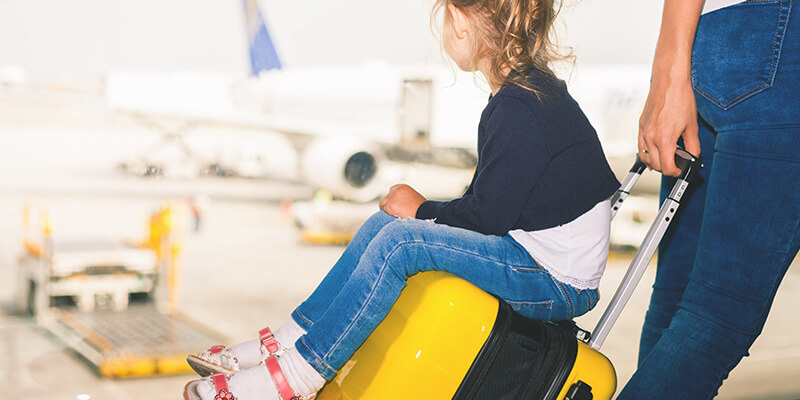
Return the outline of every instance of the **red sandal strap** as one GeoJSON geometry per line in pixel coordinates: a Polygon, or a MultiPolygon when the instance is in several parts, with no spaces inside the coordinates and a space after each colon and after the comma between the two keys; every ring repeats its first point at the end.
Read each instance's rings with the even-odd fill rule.
{"type": "Polygon", "coordinates": [[[219,353],[226,348],[222,345],[215,345],[209,349],[210,354],[215,354],[219,353]]]}
{"type": "Polygon", "coordinates": [[[228,389],[227,379],[226,378],[224,374],[220,373],[216,373],[211,375],[211,379],[212,383],[217,391],[219,391],[223,389],[228,389]]]}
{"type": "Polygon", "coordinates": [[[269,327],[267,327],[259,331],[260,338],[262,343],[266,348],[270,354],[274,354],[278,352],[280,348],[278,341],[275,338],[269,327]]]}
{"type": "Polygon", "coordinates": [[[226,376],[221,373],[211,374],[211,381],[216,391],[216,395],[214,400],[236,400],[236,396],[233,395],[229,390],[226,376]]]}
{"type": "Polygon", "coordinates": [[[269,371],[273,381],[277,388],[280,396],[282,400],[300,400],[300,397],[296,395],[287,380],[284,374],[276,356],[271,355],[265,359],[266,366],[269,371]]]}

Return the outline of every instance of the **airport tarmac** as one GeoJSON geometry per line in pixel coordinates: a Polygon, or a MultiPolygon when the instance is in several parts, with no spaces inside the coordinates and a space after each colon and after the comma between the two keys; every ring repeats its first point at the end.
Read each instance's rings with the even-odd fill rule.
{"type": "MultiPolygon", "coordinates": [[[[206,322],[236,342],[249,339],[264,325],[279,326],[295,306],[312,290],[341,252],[343,247],[308,245],[300,242],[298,234],[292,223],[283,216],[275,198],[256,201],[215,200],[211,202],[203,218],[202,231],[187,236],[181,286],[181,307],[183,311],[206,322]]],[[[188,376],[125,380],[104,380],[97,377],[60,342],[36,327],[30,318],[14,316],[5,310],[0,316],[0,396],[33,399],[76,399],[79,394],[90,394],[92,399],[176,398],[188,376]]],[[[720,399],[763,399],[800,398],[800,383],[795,378],[800,375],[800,346],[796,329],[800,320],[794,305],[800,296],[800,273],[795,262],[785,279],[762,337],[757,341],[750,354],[733,373],[723,388],[720,399]]],[[[3,223],[0,235],[0,270],[6,278],[15,274],[15,257],[20,251],[18,223],[20,210],[25,201],[51,204],[50,211],[62,226],[83,224],[98,218],[109,225],[108,231],[119,235],[121,230],[110,225],[137,226],[136,214],[144,214],[160,202],[158,197],[110,196],[103,198],[68,195],[29,196],[5,193],[0,196],[0,219],[3,223]]],[[[606,343],[604,351],[615,364],[620,382],[626,381],[633,372],[639,331],[654,273],[651,267],[606,343]]],[[[602,300],[610,298],[630,259],[631,254],[614,254],[611,259],[601,287],[602,300]]],[[[578,321],[585,327],[592,328],[605,304],[601,302],[597,309],[578,321]]],[[[3,279],[0,301],[7,305],[13,290],[13,279],[3,279]]],[[[102,227],[92,222],[81,227],[87,235],[86,226],[102,227]]]]}
{"type": "MultiPolygon", "coordinates": [[[[204,178],[193,180],[151,180],[119,175],[111,169],[112,161],[153,132],[137,134],[134,128],[121,127],[114,137],[103,122],[86,124],[84,115],[77,124],[38,122],[33,126],[4,119],[0,126],[0,217],[0,288],[0,398],[51,399],[177,399],[190,376],[165,377],[125,380],[101,380],[60,341],[35,326],[30,318],[15,315],[8,310],[14,290],[17,257],[21,250],[21,210],[26,203],[50,209],[56,235],[136,237],[143,232],[145,216],[165,200],[207,196],[200,231],[186,235],[180,297],[182,310],[230,337],[231,343],[250,339],[265,325],[277,326],[284,322],[292,309],[310,293],[344,248],[303,244],[293,223],[282,213],[282,201],[309,198],[312,189],[300,185],[256,180],[204,178]]],[[[800,315],[795,308],[800,298],[800,262],[796,260],[784,280],[762,335],[722,388],[720,399],[800,399],[800,332],[800,315]]],[[[603,350],[615,364],[621,387],[634,371],[640,329],[654,275],[652,265],[607,341],[603,350]]],[[[601,286],[601,301],[596,309],[578,320],[583,327],[592,328],[624,273],[632,254],[613,254],[601,286]]]]}

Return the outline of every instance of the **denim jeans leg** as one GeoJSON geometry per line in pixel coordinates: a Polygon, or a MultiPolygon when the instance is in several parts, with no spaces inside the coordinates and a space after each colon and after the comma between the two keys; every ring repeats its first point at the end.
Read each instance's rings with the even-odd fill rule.
{"type": "MultiPolygon", "coordinates": [[[[370,243],[349,279],[323,316],[294,344],[299,352],[325,379],[331,379],[388,313],[410,276],[422,271],[431,270],[449,271],[506,300],[517,310],[527,317],[543,319],[566,319],[575,308],[573,299],[568,300],[564,294],[565,289],[557,286],[550,275],[535,263],[528,253],[508,236],[499,237],[414,219],[394,221],[385,226],[370,243]]],[[[593,292],[583,291],[580,298],[589,298],[593,292]]],[[[576,290],[570,289],[566,295],[573,295],[576,290]]]]}
{"type": "Polygon", "coordinates": [[[363,223],[341,256],[308,299],[306,300],[292,312],[292,318],[300,326],[307,331],[324,313],[347,281],[369,243],[378,233],[382,228],[397,218],[379,210],[363,223]]]}
{"type": "Polygon", "coordinates": [[[789,128],[727,133],[720,133],[717,138],[717,150],[710,178],[705,211],[694,267],[677,312],[671,322],[620,395],[618,399],[708,399],[715,396],[724,379],[745,355],[762,328],[781,280],[800,247],[800,174],[800,126],[789,128]]]}
{"type": "MultiPolygon", "coordinates": [[[[657,272],[648,310],[646,314],[639,345],[639,362],[644,359],[661,336],[663,330],[667,328],[678,307],[694,263],[701,226],[697,221],[702,221],[710,172],[713,164],[716,136],[701,118],[698,122],[701,151],[700,159],[703,165],[696,178],[682,198],[681,207],[661,242],[659,246],[657,272]]],[[[669,194],[676,182],[675,178],[664,176],[662,180],[660,199],[662,203],[669,194]]]]}

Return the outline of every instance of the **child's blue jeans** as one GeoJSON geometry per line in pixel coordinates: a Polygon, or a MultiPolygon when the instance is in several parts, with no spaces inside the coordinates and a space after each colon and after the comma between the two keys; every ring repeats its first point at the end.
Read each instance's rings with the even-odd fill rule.
{"type": "Polygon", "coordinates": [[[375,214],[364,223],[340,258],[312,295],[292,313],[293,319],[308,332],[294,344],[301,354],[325,379],[331,379],[384,318],[395,302],[409,277],[419,272],[431,270],[448,271],[503,299],[523,316],[540,320],[565,320],[585,313],[594,307],[598,299],[598,290],[580,290],[556,280],[533,260],[527,251],[508,235],[500,237],[415,219],[398,219],[381,211],[375,214]]]}

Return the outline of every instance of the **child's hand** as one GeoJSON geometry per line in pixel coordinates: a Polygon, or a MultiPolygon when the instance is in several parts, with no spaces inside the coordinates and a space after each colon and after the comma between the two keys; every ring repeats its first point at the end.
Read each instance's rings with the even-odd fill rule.
{"type": "Polygon", "coordinates": [[[379,204],[380,209],[391,215],[402,218],[410,217],[415,218],[418,207],[427,199],[408,185],[404,184],[396,184],[391,187],[387,195],[382,198],[379,204]]]}

